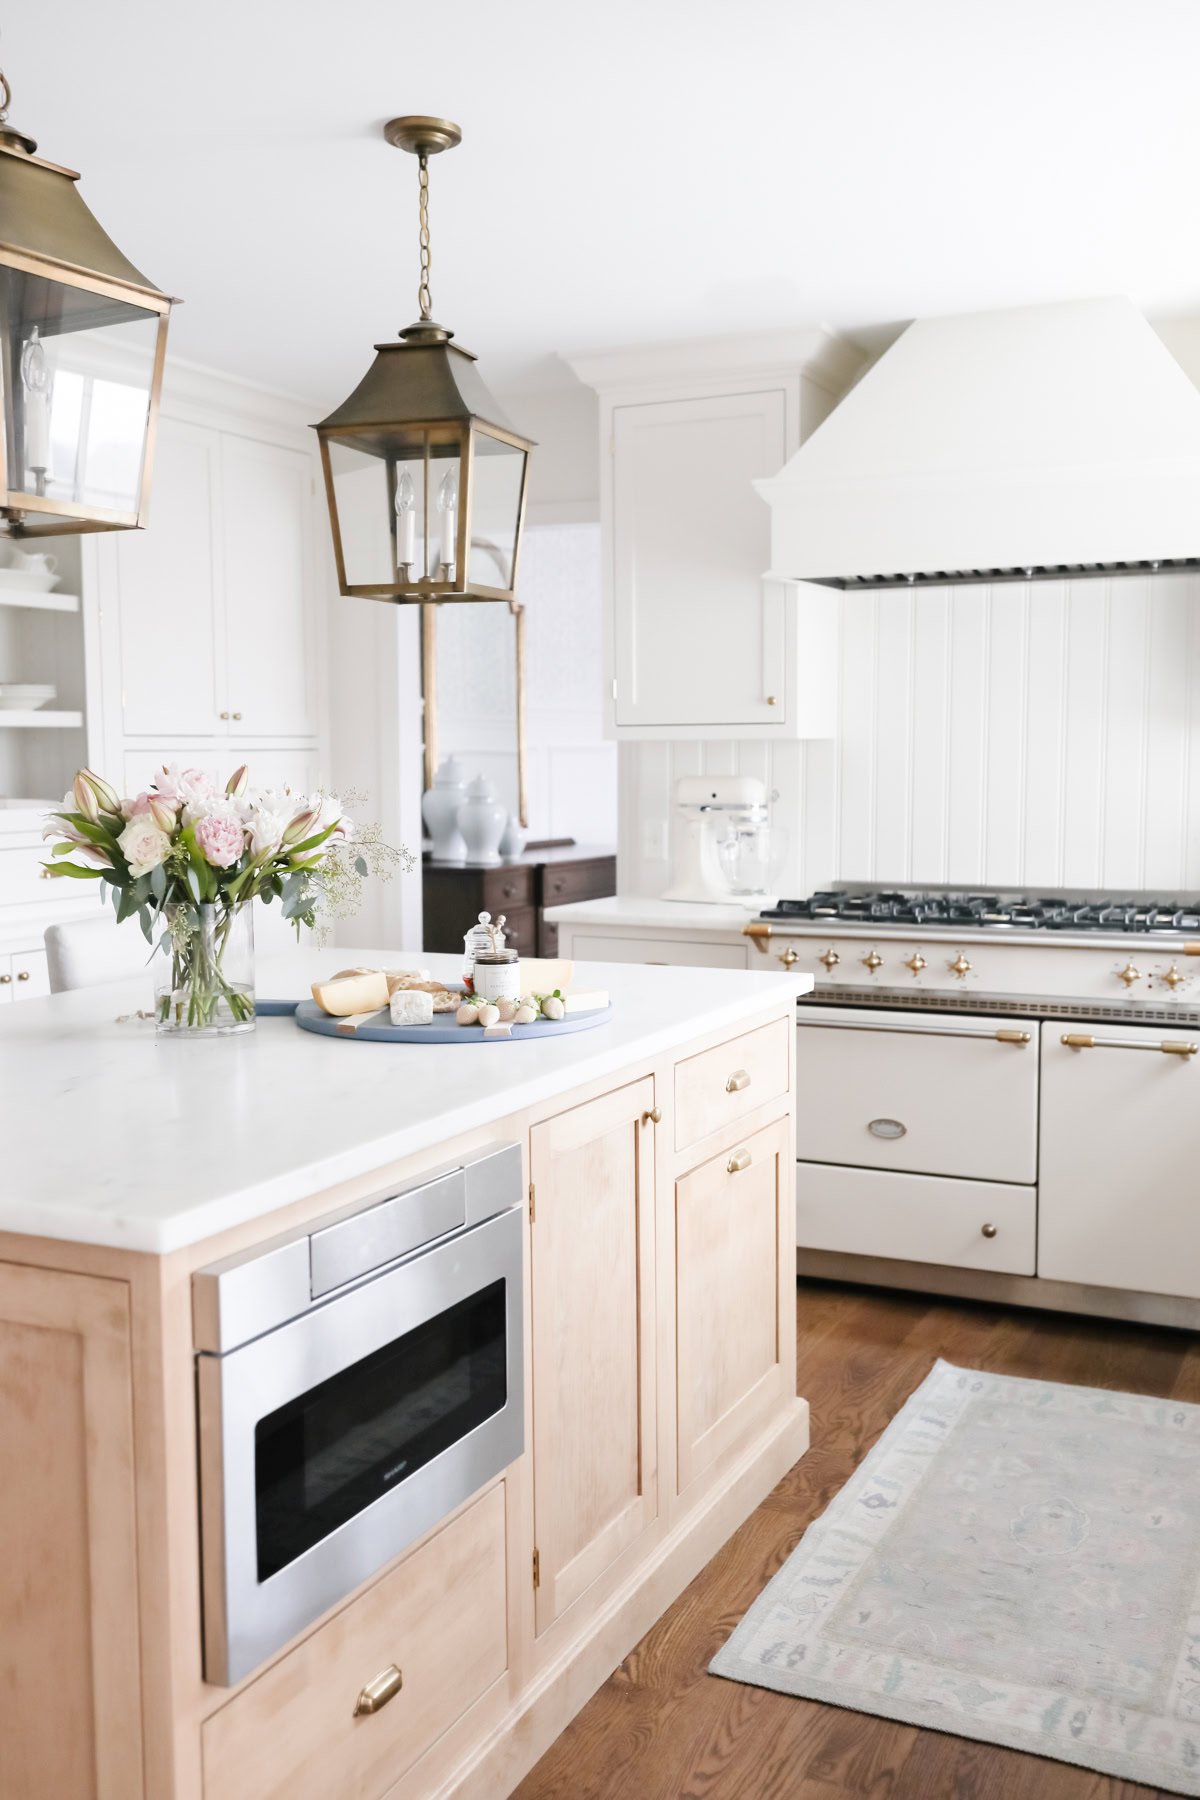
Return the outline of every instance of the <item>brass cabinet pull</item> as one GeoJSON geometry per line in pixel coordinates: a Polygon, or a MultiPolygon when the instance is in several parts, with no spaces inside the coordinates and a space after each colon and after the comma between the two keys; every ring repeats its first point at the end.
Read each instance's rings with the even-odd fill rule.
{"type": "Polygon", "coordinates": [[[751,1152],[743,1148],[735,1152],[729,1159],[727,1163],[727,1172],[732,1175],[743,1171],[749,1168],[752,1162],[751,1152]]]}
{"type": "Polygon", "coordinates": [[[642,1116],[643,1125],[652,1124],[656,1125],[661,1122],[662,1116],[661,1107],[656,1106],[645,1111],[642,1116]]]}
{"type": "Polygon", "coordinates": [[[30,972],[27,970],[20,970],[17,974],[17,978],[18,982],[24,982],[30,980],[30,972]]]}
{"type": "Polygon", "coordinates": [[[7,972],[3,973],[0,973],[0,984],[5,985],[11,983],[11,974],[7,972]]]}
{"type": "Polygon", "coordinates": [[[241,721],[242,717],[242,713],[239,711],[234,711],[231,718],[235,721],[241,721]]]}
{"type": "Polygon", "coordinates": [[[226,710],[224,710],[219,713],[219,718],[223,721],[229,720],[231,714],[226,710]]]}
{"type": "Polygon", "coordinates": [[[1157,1052],[1186,1059],[1196,1055],[1200,1050],[1200,1043],[1177,1040],[1162,1040],[1158,1042],[1145,1042],[1134,1039],[1110,1038],[1098,1038],[1090,1034],[1068,1033],[1061,1036],[1061,1044],[1074,1050],[1105,1048],[1157,1052]]]}
{"type": "Polygon", "coordinates": [[[842,1032],[859,1031],[921,1037],[935,1037],[951,1039],[979,1039],[1022,1046],[1033,1042],[1032,1031],[1013,1028],[968,1027],[964,1028],[902,1024],[873,1020],[869,1023],[855,1020],[809,1018],[800,1016],[797,1024],[804,1030],[829,1029],[842,1032]]]}
{"type": "Polygon", "coordinates": [[[988,1222],[983,1224],[981,1228],[981,1235],[988,1240],[997,1237],[998,1227],[993,1223],[988,1222]]]}
{"type": "Polygon", "coordinates": [[[1002,1028],[995,1031],[994,1036],[997,1042],[1021,1045],[1026,1045],[1031,1042],[1032,1032],[1014,1029],[1002,1028]]]}
{"type": "Polygon", "coordinates": [[[726,1084],[726,1092],[731,1094],[742,1091],[751,1085],[751,1077],[748,1071],[742,1070],[737,1070],[728,1077],[726,1084]]]}
{"type": "Polygon", "coordinates": [[[354,1716],[367,1715],[380,1711],[401,1690],[403,1681],[401,1669],[393,1663],[378,1674],[362,1688],[354,1707],[354,1716]]]}

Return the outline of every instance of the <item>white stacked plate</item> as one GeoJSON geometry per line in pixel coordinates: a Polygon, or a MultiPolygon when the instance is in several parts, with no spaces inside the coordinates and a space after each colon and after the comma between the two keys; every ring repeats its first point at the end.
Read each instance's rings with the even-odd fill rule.
{"type": "Polygon", "coordinates": [[[26,684],[4,683],[0,685],[0,710],[37,710],[57,698],[57,688],[51,684],[26,684]]]}

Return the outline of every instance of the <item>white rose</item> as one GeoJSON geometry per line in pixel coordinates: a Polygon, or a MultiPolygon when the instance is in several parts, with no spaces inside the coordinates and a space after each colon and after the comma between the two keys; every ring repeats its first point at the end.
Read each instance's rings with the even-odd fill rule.
{"type": "Polygon", "coordinates": [[[150,813],[136,815],[128,824],[117,840],[118,844],[130,866],[131,874],[135,880],[161,865],[171,848],[171,837],[159,828],[150,813]]]}

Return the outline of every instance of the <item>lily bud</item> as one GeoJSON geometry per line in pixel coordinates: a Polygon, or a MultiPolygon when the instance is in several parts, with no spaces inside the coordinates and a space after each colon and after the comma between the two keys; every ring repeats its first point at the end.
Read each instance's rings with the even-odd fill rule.
{"type": "Polygon", "coordinates": [[[161,796],[151,795],[149,801],[149,811],[159,829],[168,834],[173,832],[177,823],[177,813],[174,804],[161,796]]]}
{"type": "Polygon", "coordinates": [[[90,770],[85,770],[83,773],[91,788],[102,811],[110,815],[121,816],[121,801],[119,796],[109,784],[90,770]]]}
{"type": "Polygon", "coordinates": [[[246,789],[248,776],[247,765],[241,765],[230,777],[226,784],[226,795],[232,798],[240,798],[246,789]]]}
{"type": "Polygon", "coordinates": [[[75,776],[72,790],[76,808],[91,824],[99,820],[100,807],[95,794],[87,778],[88,771],[80,771],[75,776]]]}
{"type": "Polygon", "coordinates": [[[318,815],[316,811],[310,808],[295,815],[283,832],[282,843],[288,846],[302,841],[311,834],[318,815]]]}

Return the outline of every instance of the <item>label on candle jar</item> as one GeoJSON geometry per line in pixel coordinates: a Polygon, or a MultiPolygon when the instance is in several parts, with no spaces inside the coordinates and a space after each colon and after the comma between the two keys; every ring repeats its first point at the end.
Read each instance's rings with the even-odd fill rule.
{"type": "Polygon", "coordinates": [[[473,985],[475,996],[482,1000],[494,1002],[504,999],[519,1000],[521,996],[520,962],[516,952],[478,953],[474,960],[473,985]]]}

